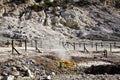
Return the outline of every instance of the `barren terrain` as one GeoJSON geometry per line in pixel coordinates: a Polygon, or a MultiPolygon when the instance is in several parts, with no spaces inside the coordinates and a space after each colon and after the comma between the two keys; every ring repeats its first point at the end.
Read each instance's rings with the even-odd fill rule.
{"type": "Polygon", "coordinates": [[[35,49],[34,47],[28,47],[28,51],[24,51],[24,47],[16,47],[16,48],[21,54],[22,55],[18,55],[15,51],[13,55],[11,51],[11,47],[2,47],[0,52],[0,76],[1,74],[0,78],[3,79],[7,78],[7,80],[11,79],[9,80],[31,80],[35,79],[36,80],[43,80],[49,78],[50,78],[53,80],[77,80],[82,79],[86,80],[97,79],[99,80],[104,79],[110,79],[119,80],[120,78],[119,76],[120,72],[120,64],[119,66],[120,60],[120,55],[117,55],[120,53],[108,53],[108,58],[103,57],[103,53],[84,53],[79,50],[69,50],[67,51],[63,49],[51,49],[47,50],[38,48],[42,51],[42,53],[38,53],[35,49]],[[104,71],[102,70],[105,69],[104,71]]]}

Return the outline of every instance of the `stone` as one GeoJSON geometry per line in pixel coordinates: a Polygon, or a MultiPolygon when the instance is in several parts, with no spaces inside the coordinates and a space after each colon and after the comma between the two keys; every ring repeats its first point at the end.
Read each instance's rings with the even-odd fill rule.
{"type": "Polygon", "coordinates": [[[49,74],[46,78],[46,79],[51,80],[51,76],[49,74]]]}
{"type": "Polygon", "coordinates": [[[6,72],[4,70],[2,74],[5,76],[7,76],[9,74],[6,72]]]}
{"type": "Polygon", "coordinates": [[[33,59],[31,59],[31,62],[34,64],[36,64],[36,61],[33,59]]]}
{"type": "Polygon", "coordinates": [[[12,71],[12,75],[16,76],[20,75],[20,72],[18,71],[12,71]]]}
{"type": "Polygon", "coordinates": [[[56,75],[55,72],[51,72],[51,75],[54,76],[56,75]]]}
{"type": "Polygon", "coordinates": [[[27,69],[29,77],[34,78],[35,77],[32,72],[28,69],[28,71],[27,69]]]}
{"type": "Polygon", "coordinates": [[[26,73],[29,77],[34,78],[35,77],[29,68],[25,66],[22,66],[25,68],[23,69],[27,71],[27,73],[26,73]]]}
{"type": "Polygon", "coordinates": [[[0,76],[0,80],[4,79],[3,78],[3,76],[0,76]]]}
{"type": "Polygon", "coordinates": [[[14,67],[13,66],[11,74],[15,76],[19,76],[20,74],[19,70],[18,72],[17,69],[14,67]]]}
{"type": "Polygon", "coordinates": [[[53,2],[55,0],[49,0],[49,2],[53,2]]]}
{"type": "Polygon", "coordinates": [[[26,77],[18,76],[16,80],[33,80],[29,77],[26,77]]]}
{"type": "Polygon", "coordinates": [[[14,80],[15,77],[13,75],[9,75],[7,78],[7,80],[14,80]]]}
{"type": "Polygon", "coordinates": [[[0,16],[3,16],[4,11],[5,12],[4,8],[0,6],[0,16]]]}
{"type": "Polygon", "coordinates": [[[60,22],[63,26],[66,26],[66,22],[67,23],[65,19],[63,17],[62,19],[61,17],[60,22]]]}
{"type": "Polygon", "coordinates": [[[49,17],[48,16],[45,20],[44,26],[51,26],[51,21],[49,17]]]}

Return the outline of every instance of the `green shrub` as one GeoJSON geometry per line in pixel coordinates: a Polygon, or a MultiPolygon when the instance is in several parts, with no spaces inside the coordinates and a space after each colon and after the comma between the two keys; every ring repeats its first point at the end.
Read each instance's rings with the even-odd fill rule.
{"type": "Polygon", "coordinates": [[[53,2],[47,1],[49,0],[44,0],[45,4],[43,4],[47,7],[55,6],[55,3],[53,2]]]}
{"type": "Polygon", "coordinates": [[[92,1],[90,0],[79,0],[79,1],[75,3],[80,6],[92,5],[92,1]]]}
{"type": "Polygon", "coordinates": [[[62,0],[62,2],[66,4],[69,3],[69,0],[62,0]]]}
{"type": "Polygon", "coordinates": [[[11,0],[11,2],[13,2],[17,4],[20,4],[25,3],[29,0],[11,0]]]}
{"type": "Polygon", "coordinates": [[[31,6],[30,5],[30,9],[37,11],[40,11],[45,9],[45,6],[43,5],[39,5],[35,4],[31,6]]]}
{"type": "Polygon", "coordinates": [[[119,8],[120,8],[120,0],[116,0],[115,3],[114,7],[119,8]]]}
{"type": "Polygon", "coordinates": [[[26,0],[21,0],[22,3],[26,3],[28,1],[26,0]]]}
{"type": "Polygon", "coordinates": [[[41,2],[43,0],[34,0],[37,2],[41,2]]]}

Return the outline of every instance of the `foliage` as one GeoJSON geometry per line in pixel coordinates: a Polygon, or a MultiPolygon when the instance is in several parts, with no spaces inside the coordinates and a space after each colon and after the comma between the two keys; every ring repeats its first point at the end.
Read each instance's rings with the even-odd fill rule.
{"type": "Polygon", "coordinates": [[[44,5],[47,7],[55,6],[55,3],[53,2],[47,1],[49,0],[44,0],[44,4],[45,3],[44,5]]]}
{"type": "Polygon", "coordinates": [[[116,0],[115,2],[115,6],[113,7],[120,8],[120,0],[116,0]]]}
{"type": "Polygon", "coordinates": [[[43,0],[35,0],[35,2],[41,2],[43,0]]]}
{"type": "Polygon", "coordinates": [[[69,3],[69,0],[61,0],[61,2],[65,4],[69,3]]]}
{"type": "Polygon", "coordinates": [[[80,6],[91,5],[93,4],[91,0],[80,0],[77,2],[75,3],[80,6]]]}
{"type": "Polygon", "coordinates": [[[30,5],[30,9],[37,11],[40,11],[45,9],[46,8],[42,5],[39,5],[35,4],[31,6],[30,5]]]}
{"type": "Polygon", "coordinates": [[[13,2],[17,4],[20,4],[25,3],[29,0],[11,0],[11,2],[13,2]]]}
{"type": "MultiPolygon", "coordinates": [[[[104,4],[106,1],[108,6],[112,6],[118,8],[120,8],[120,0],[80,0],[77,2],[75,2],[75,4],[74,3],[70,3],[70,2],[70,0],[57,0],[59,1],[56,0],[52,2],[48,1],[50,0],[43,0],[45,2],[43,3],[45,4],[38,4],[40,5],[35,4],[32,6],[30,8],[36,11],[40,11],[46,9],[48,9],[48,7],[63,6],[64,6],[68,4],[69,4],[69,3],[74,5],[83,6],[95,5],[104,4]]],[[[24,3],[28,0],[19,0],[23,3],[24,3]]],[[[43,1],[41,0],[36,0],[34,1],[39,2],[43,1]]],[[[18,0],[12,0],[15,1],[20,1],[18,0]]]]}
{"type": "Polygon", "coordinates": [[[31,6],[30,5],[30,9],[37,11],[40,11],[48,8],[49,7],[54,7],[54,2],[51,2],[47,0],[44,0],[44,4],[35,4],[31,6]]]}

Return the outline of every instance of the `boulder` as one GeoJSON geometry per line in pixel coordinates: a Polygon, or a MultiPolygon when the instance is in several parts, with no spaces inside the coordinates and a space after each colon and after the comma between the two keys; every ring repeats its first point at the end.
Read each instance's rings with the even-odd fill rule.
{"type": "Polygon", "coordinates": [[[19,76],[20,74],[19,70],[18,72],[15,66],[14,68],[13,66],[11,74],[15,76],[19,76]]]}
{"type": "Polygon", "coordinates": [[[15,77],[13,75],[9,75],[7,78],[7,80],[14,80],[15,77]]]}
{"type": "Polygon", "coordinates": [[[0,17],[4,15],[3,14],[5,11],[3,7],[1,5],[0,8],[0,17]]]}
{"type": "Polygon", "coordinates": [[[56,75],[55,72],[51,72],[51,75],[54,76],[56,75]]]}
{"type": "Polygon", "coordinates": [[[51,26],[51,21],[49,17],[45,18],[44,26],[51,26]]]}
{"type": "Polygon", "coordinates": [[[66,26],[67,23],[65,19],[63,17],[62,19],[61,17],[60,22],[63,26],[66,26]]]}
{"type": "Polygon", "coordinates": [[[34,78],[35,76],[34,75],[28,67],[24,66],[23,66],[25,71],[27,71],[27,73],[26,73],[29,77],[34,78]]]}
{"type": "Polygon", "coordinates": [[[28,76],[32,78],[34,78],[35,77],[32,72],[28,69],[27,72],[28,72],[28,76]]]}
{"type": "Polygon", "coordinates": [[[3,76],[0,76],[0,80],[4,79],[3,78],[3,76]]]}
{"type": "Polygon", "coordinates": [[[16,80],[34,80],[29,77],[26,77],[18,76],[16,80]]]}

